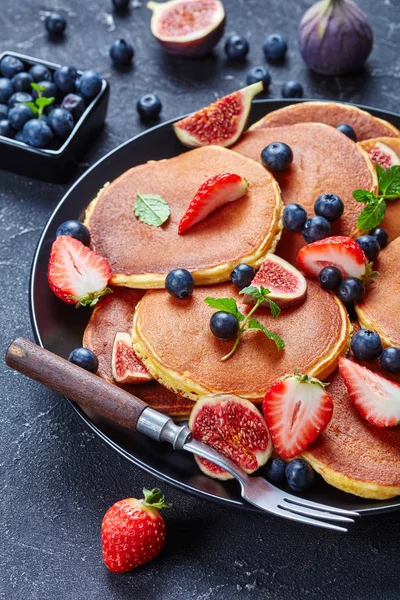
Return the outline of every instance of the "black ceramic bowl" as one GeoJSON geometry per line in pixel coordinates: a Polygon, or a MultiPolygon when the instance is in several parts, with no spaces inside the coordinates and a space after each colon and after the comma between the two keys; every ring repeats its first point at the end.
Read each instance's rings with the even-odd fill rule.
{"type": "MultiPolygon", "coordinates": [[[[109,83],[103,78],[101,91],[88,105],[69,136],[58,149],[38,149],[13,139],[0,136],[1,168],[31,177],[55,183],[66,182],[72,171],[76,167],[88,144],[103,125],[106,116],[109,94],[109,83]]],[[[20,59],[29,68],[35,64],[40,64],[45,66],[53,72],[62,65],[13,52],[5,52],[0,55],[0,61],[5,56],[14,56],[20,59]]],[[[78,71],[79,75],[83,71],[78,71]]]]}

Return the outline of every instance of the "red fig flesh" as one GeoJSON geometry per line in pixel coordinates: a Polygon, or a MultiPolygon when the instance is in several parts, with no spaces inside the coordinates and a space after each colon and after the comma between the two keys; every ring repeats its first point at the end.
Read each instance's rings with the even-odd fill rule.
{"type": "MultiPolygon", "coordinates": [[[[305,299],[307,288],[307,282],[303,275],[293,266],[283,259],[273,254],[269,254],[254,277],[251,286],[260,287],[260,285],[270,290],[271,294],[267,296],[282,308],[292,306],[301,302],[305,299]]],[[[247,304],[254,304],[256,300],[253,296],[248,295],[244,295],[243,302],[247,304]]],[[[265,301],[261,306],[269,307],[268,303],[265,301]]]]}
{"type": "Polygon", "coordinates": [[[173,126],[178,139],[185,145],[189,147],[199,147],[213,144],[226,147],[235,143],[245,128],[251,106],[252,98],[263,90],[263,82],[257,82],[220,99],[208,106],[177,122],[173,126]]]}
{"type": "Polygon", "coordinates": [[[370,158],[373,163],[378,163],[382,168],[386,169],[392,166],[400,164],[400,158],[394,150],[387,145],[381,142],[377,142],[368,152],[370,158]]]}
{"type": "Polygon", "coordinates": [[[113,377],[117,383],[124,384],[138,384],[147,382],[153,379],[149,372],[134,352],[132,346],[131,338],[129,333],[117,332],[114,341],[112,356],[112,371],[113,377]]]}
{"type": "Polygon", "coordinates": [[[220,0],[172,0],[162,3],[151,1],[146,6],[153,11],[151,22],[151,32],[168,53],[179,55],[188,56],[200,56],[210,52],[223,35],[225,21],[225,13],[224,8],[220,0]]]}
{"type": "MultiPolygon", "coordinates": [[[[203,442],[228,457],[241,467],[246,473],[252,473],[265,464],[272,452],[272,442],[263,417],[259,411],[249,400],[226,394],[227,395],[205,396],[196,402],[190,417],[189,426],[195,439],[203,442]]],[[[208,476],[223,480],[232,479],[231,475],[221,468],[202,458],[195,457],[200,469],[208,476]]]]}

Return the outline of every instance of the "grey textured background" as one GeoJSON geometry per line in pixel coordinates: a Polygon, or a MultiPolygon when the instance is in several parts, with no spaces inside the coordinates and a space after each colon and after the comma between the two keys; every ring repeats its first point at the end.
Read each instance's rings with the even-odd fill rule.
{"type": "MultiPolygon", "coordinates": [[[[398,573],[400,527],[398,513],[365,519],[346,536],[320,532],[275,519],[228,511],[163,486],[174,507],[167,512],[168,536],[165,550],[156,561],[125,576],[109,575],[101,561],[99,535],[101,519],[106,509],[117,499],[140,493],[142,485],[151,486],[156,482],[132,466],[96,438],[61,397],[12,372],[0,362],[1,430],[0,598],[11,600],[152,599],[166,600],[265,599],[294,600],[306,598],[399,599],[398,573]]],[[[145,128],[136,115],[135,104],[140,93],[155,91],[163,100],[162,120],[196,109],[219,96],[243,86],[247,67],[263,63],[261,45],[265,34],[277,31],[286,34],[290,48],[286,65],[272,68],[271,97],[279,97],[281,84],[290,77],[303,81],[307,97],[349,100],[397,111],[400,87],[400,56],[399,52],[400,4],[397,0],[360,0],[360,4],[369,14],[377,40],[366,71],[354,77],[326,79],[308,73],[297,52],[296,25],[310,0],[226,0],[228,19],[226,33],[238,32],[248,37],[252,48],[246,63],[233,66],[225,62],[221,42],[212,56],[199,60],[184,60],[166,56],[149,34],[149,12],[137,0],[125,16],[114,15],[109,0],[42,2],[38,0],[2,0],[0,11],[0,51],[13,50],[62,63],[99,70],[111,82],[111,99],[106,127],[90,148],[81,172],[112,148],[145,128]],[[126,37],[134,44],[136,55],[133,68],[127,72],[114,71],[109,62],[108,48],[116,37],[126,37]],[[61,9],[68,15],[68,30],[63,42],[50,43],[41,22],[46,10],[61,9]]],[[[68,186],[46,184],[0,171],[0,246],[2,338],[1,352],[18,335],[31,336],[28,309],[28,277],[32,255],[43,225],[68,186]]]]}

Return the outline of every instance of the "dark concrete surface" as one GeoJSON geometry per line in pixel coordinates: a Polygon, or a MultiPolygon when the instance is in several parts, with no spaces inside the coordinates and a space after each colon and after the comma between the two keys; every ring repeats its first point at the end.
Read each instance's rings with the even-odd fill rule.
{"type": "MultiPolygon", "coordinates": [[[[398,574],[400,527],[398,512],[364,519],[346,536],[314,530],[276,519],[231,511],[190,497],[164,485],[165,492],[174,505],[166,514],[168,530],[166,549],[158,559],[128,575],[109,575],[101,561],[99,534],[102,515],[114,501],[135,494],[156,483],[97,439],[61,397],[9,370],[0,363],[1,431],[0,600],[100,600],[118,599],[151,600],[280,599],[394,599],[400,597],[398,574]]],[[[227,0],[227,33],[236,32],[247,36],[252,47],[246,64],[227,65],[220,43],[213,56],[197,60],[185,60],[166,56],[149,33],[149,11],[136,0],[125,17],[114,14],[109,0],[76,1],[2,0],[0,7],[0,51],[12,50],[51,60],[99,70],[111,82],[111,99],[106,127],[89,149],[81,172],[112,148],[145,128],[136,115],[135,104],[139,95],[153,90],[163,99],[163,121],[197,108],[222,95],[243,86],[248,66],[263,63],[261,45],[265,34],[277,31],[287,35],[290,49],[285,66],[271,67],[272,83],[270,97],[279,97],[281,84],[290,77],[303,81],[307,97],[347,100],[397,111],[400,86],[400,57],[399,50],[400,8],[399,0],[360,0],[360,4],[369,14],[375,33],[375,46],[366,71],[356,76],[328,79],[310,74],[302,62],[297,51],[296,26],[311,0],[227,0]],[[116,37],[125,37],[134,44],[136,54],[133,68],[127,72],[114,71],[108,57],[108,48],[116,37]],[[50,43],[40,19],[52,8],[66,12],[69,28],[62,42],[50,43]]],[[[17,335],[31,336],[28,308],[28,279],[32,255],[44,223],[68,186],[49,185],[0,171],[1,352],[17,335]]]]}

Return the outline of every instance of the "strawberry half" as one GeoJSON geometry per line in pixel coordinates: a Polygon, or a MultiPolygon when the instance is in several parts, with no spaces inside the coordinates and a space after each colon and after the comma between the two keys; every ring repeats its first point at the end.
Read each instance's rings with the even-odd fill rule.
{"type": "Polygon", "coordinates": [[[262,407],[265,419],[274,445],[280,456],[284,459],[290,459],[298,455],[308,447],[327,426],[332,417],[333,405],[331,397],[325,390],[325,385],[317,379],[304,375],[293,373],[274,383],[265,396],[262,407]]]}
{"type": "Polygon", "coordinates": [[[341,270],[343,277],[355,277],[359,278],[365,274],[366,269],[367,259],[363,251],[353,239],[343,236],[333,236],[309,244],[300,249],[297,258],[300,268],[308,275],[317,278],[323,267],[330,266],[334,266],[341,270]]]}
{"type": "Polygon", "coordinates": [[[249,185],[248,181],[244,178],[236,174],[224,173],[212,177],[203,183],[196,193],[180,222],[178,228],[178,233],[182,234],[195,225],[206,218],[208,215],[225,204],[239,199],[247,193],[249,185]]]}
{"type": "Polygon", "coordinates": [[[66,303],[78,305],[95,305],[101,297],[111,291],[107,286],[112,273],[111,268],[107,260],[77,240],[69,236],[58,236],[52,245],[48,269],[48,279],[50,287],[54,294],[66,303]]]}
{"type": "Polygon", "coordinates": [[[371,424],[381,428],[392,427],[400,424],[400,385],[390,381],[378,374],[342,356],[339,360],[339,370],[347,389],[352,402],[362,416],[371,424]]]}

